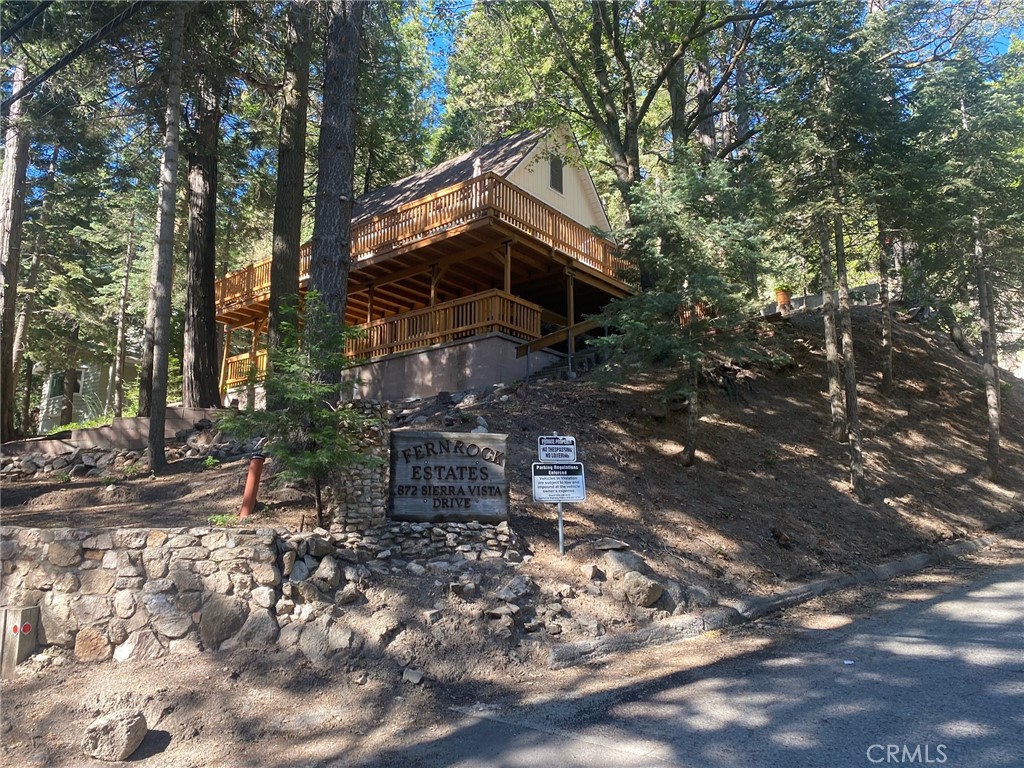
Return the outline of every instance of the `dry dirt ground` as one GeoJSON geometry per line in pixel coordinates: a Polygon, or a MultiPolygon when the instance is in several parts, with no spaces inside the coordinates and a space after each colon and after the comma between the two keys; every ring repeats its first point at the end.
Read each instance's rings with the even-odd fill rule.
{"type": "MultiPolygon", "coordinates": [[[[709,387],[702,396],[698,459],[693,468],[679,466],[685,412],[663,402],[658,379],[606,386],[587,379],[520,385],[498,396],[470,398],[451,409],[429,402],[402,404],[404,420],[427,415],[419,429],[470,429],[482,415],[492,431],[509,433],[511,525],[527,544],[522,571],[541,585],[574,585],[563,606],[573,618],[564,637],[498,643],[479,627],[481,619],[449,610],[444,633],[423,645],[397,643],[383,658],[350,658],[324,669],[283,654],[213,653],[139,663],[81,665],[56,651],[27,664],[16,682],[4,684],[1,757],[29,764],[83,765],[76,745],[87,722],[121,702],[143,707],[153,730],[134,760],[152,766],[308,765],[334,758],[354,762],[398,738],[431,738],[449,728],[449,706],[531,701],[704,663],[766,643],[795,628],[821,629],[873,609],[898,583],[830,596],[756,624],[682,645],[636,652],[595,666],[551,672],[545,650],[552,643],[586,637],[571,630],[600,623],[610,633],[632,630],[658,619],[658,611],[630,611],[607,596],[585,592],[579,566],[598,561],[597,540],[609,536],[629,544],[659,577],[705,588],[720,600],[775,593],[812,578],[854,570],[990,530],[1011,536],[999,551],[979,558],[1022,557],[1015,533],[1024,517],[1024,382],[1014,382],[1003,390],[1003,459],[1000,483],[984,479],[985,411],[980,371],[943,336],[914,325],[895,323],[896,392],[888,398],[879,394],[877,309],[855,309],[860,408],[870,499],[859,503],[847,489],[847,448],[830,440],[819,315],[798,315],[755,331],[762,349],[790,356],[784,367],[752,366],[740,387],[709,387]],[[575,434],[587,472],[587,502],[566,507],[566,555],[559,557],[554,507],[531,502],[529,474],[538,434],[575,434]],[[412,661],[428,670],[424,684],[402,684],[401,668],[412,661]]],[[[8,483],[2,489],[3,524],[24,526],[182,526],[206,524],[209,516],[237,512],[246,468],[243,460],[204,470],[197,460],[181,460],[164,476],[8,483]]],[[[312,516],[308,496],[287,489],[263,493],[258,525],[297,526],[312,516]]],[[[443,593],[403,591],[403,580],[393,577],[366,591],[368,600],[413,614],[435,606],[443,593]]]]}

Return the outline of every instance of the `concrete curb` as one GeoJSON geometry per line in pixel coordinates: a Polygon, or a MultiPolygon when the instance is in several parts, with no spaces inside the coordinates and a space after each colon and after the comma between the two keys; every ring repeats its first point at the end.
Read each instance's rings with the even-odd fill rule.
{"type": "Polygon", "coordinates": [[[552,649],[549,656],[549,668],[560,669],[597,660],[615,653],[696,637],[707,632],[751,621],[822,595],[854,586],[885,581],[976,552],[1001,540],[1002,536],[988,535],[973,539],[960,541],[930,553],[921,553],[861,570],[852,574],[816,580],[767,598],[749,598],[706,611],[699,615],[675,616],[639,631],[604,637],[591,641],[565,643],[552,649]]]}

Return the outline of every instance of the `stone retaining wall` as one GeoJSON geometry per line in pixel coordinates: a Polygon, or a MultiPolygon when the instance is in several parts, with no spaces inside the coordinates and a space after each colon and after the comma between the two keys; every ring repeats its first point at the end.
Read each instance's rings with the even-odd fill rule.
{"type": "Polygon", "coordinates": [[[344,407],[356,409],[369,420],[366,428],[358,443],[360,451],[371,457],[371,463],[356,465],[337,472],[330,480],[326,505],[328,516],[332,523],[344,533],[361,534],[384,524],[387,511],[389,483],[390,418],[391,414],[386,405],[374,400],[360,400],[347,403],[344,407]]]}
{"type": "Polygon", "coordinates": [[[287,533],[268,528],[108,529],[103,530],[0,528],[0,557],[3,579],[0,589],[0,604],[40,606],[40,643],[71,648],[82,661],[126,660],[233,647],[267,647],[280,640],[284,645],[295,645],[306,624],[315,625],[310,638],[346,637],[344,607],[362,599],[362,588],[376,576],[399,571],[413,579],[458,573],[466,561],[491,560],[518,563],[523,559],[508,524],[451,523],[445,524],[396,523],[369,529],[363,534],[323,531],[287,533]]]}

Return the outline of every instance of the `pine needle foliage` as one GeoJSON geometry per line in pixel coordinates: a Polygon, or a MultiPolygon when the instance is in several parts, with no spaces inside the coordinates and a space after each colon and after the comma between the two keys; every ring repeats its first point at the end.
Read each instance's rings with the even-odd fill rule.
{"type": "Polygon", "coordinates": [[[246,411],[230,415],[223,426],[232,433],[249,438],[266,437],[264,450],[281,467],[274,478],[280,483],[295,482],[312,484],[315,494],[318,525],[325,525],[322,488],[336,471],[358,464],[369,464],[379,460],[360,450],[360,439],[372,421],[350,403],[338,402],[338,384],[330,384],[331,373],[339,373],[354,362],[344,354],[346,343],[357,331],[341,322],[327,310],[314,291],[307,295],[302,321],[293,316],[282,325],[282,342],[269,351],[268,368],[264,383],[268,408],[262,411],[249,407],[246,411]]]}

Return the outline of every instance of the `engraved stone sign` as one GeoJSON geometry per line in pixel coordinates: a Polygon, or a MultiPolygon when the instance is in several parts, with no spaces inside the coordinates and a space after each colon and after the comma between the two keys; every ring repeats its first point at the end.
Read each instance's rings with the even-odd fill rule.
{"type": "Polygon", "coordinates": [[[507,434],[392,431],[391,436],[390,483],[390,516],[396,520],[434,522],[447,521],[467,521],[500,522],[508,519],[508,481],[506,473],[506,454],[507,434]]]}

